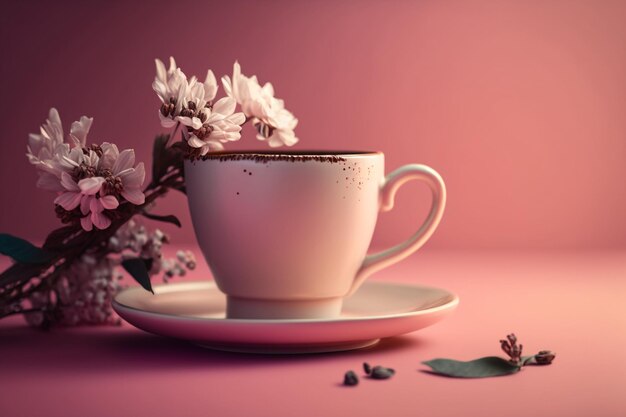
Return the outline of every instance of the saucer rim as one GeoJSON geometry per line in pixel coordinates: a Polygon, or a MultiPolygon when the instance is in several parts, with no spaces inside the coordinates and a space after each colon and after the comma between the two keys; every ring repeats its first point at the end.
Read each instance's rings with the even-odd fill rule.
{"type": "MultiPolygon", "coordinates": [[[[156,312],[131,306],[121,303],[118,299],[123,293],[145,291],[139,286],[128,287],[118,292],[112,301],[112,305],[115,311],[119,313],[118,309],[124,309],[151,316],[162,318],[182,320],[191,320],[203,322],[213,322],[217,323],[226,322],[234,325],[239,324],[245,325],[254,324],[262,325],[267,324],[303,324],[312,323],[317,324],[345,322],[355,322],[385,320],[419,316],[428,314],[432,314],[442,311],[455,310],[461,300],[458,295],[443,288],[403,283],[380,281],[369,281],[362,285],[367,286],[378,285],[382,286],[403,287],[417,289],[443,291],[448,297],[448,301],[436,306],[423,309],[414,309],[404,312],[380,315],[370,315],[358,317],[348,317],[342,316],[334,318],[316,319],[235,319],[191,316],[156,312]]],[[[155,297],[160,293],[156,291],[165,289],[165,292],[175,292],[182,287],[201,287],[201,289],[213,289],[220,291],[214,281],[192,281],[177,283],[161,284],[153,287],[155,297]]]]}

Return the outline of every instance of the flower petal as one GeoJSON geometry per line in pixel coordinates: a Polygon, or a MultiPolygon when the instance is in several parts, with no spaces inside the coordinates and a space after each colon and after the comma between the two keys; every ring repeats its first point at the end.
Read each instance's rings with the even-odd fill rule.
{"type": "Polygon", "coordinates": [[[195,129],[200,129],[202,126],[202,122],[198,117],[194,117],[190,120],[192,120],[192,127],[195,129]]]}
{"type": "Polygon", "coordinates": [[[78,186],[84,195],[95,195],[101,188],[105,180],[103,177],[92,177],[83,179],[78,182],[78,186]]]}
{"type": "Polygon", "coordinates": [[[232,85],[231,80],[229,76],[225,75],[221,79],[224,90],[227,95],[227,96],[235,98],[236,97],[233,97],[232,85]]]}
{"type": "Polygon", "coordinates": [[[86,231],[90,231],[93,229],[93,225],[89,215],[85,217],[81,218],[80,223],[81,221],[81,227],[86,231]]]}
{"type": "Polygon", "coordinates": [[[80,210],[83,215],[87,215],[90,211],[91,200],[95,198],[92,196],[82,196],[80,204],[80,210]]]}
{"type": "Polygon", "coordinates": [[[238,140],[242,137],[241,136],[239,132],[231,132],[215,130],[216,131],[211,132],[208,139],[213,140],[218,140],[222,142],[229,141],[234,141],[238,140]]]}
{"type": "Polygon", "coordinates": [[[166,128],[171,128],[175,126],[177,122],[174,120],[168,117],[164,116],[163,115],[159,109],[158,113],[160,121],[162,126],[166,128]]]}
{"type": "Polygon", "coordinates": [[[93,121],[93,118],[82,116],[79,121],[73,122],[71,126],[70,135],[75,145],[75,146],[79,146],[84,147],[86,143],[86,138],[88,134],[93,121]]]}
{"type": "Polygon", "coordinates": [[[199,118],[195,117],[189,118],[191,117],[183,116],[178,116],[177,115],[176,120],[180,122],[184,125],[188,127],[192,127],[194,129],[198,129],[202,126],[202,122],[199,118]]]}
{"type": "Polygon", "coordinates": [[[66,190],[71,191],[79,191],[80,189],[76,182],[74,180],[70,175],[65,172],[61,172],[61,184],[66,190]]]}
{"type": "Polygon", "coordinates": [[[214,99],[216,95],[218,88],[217,82],[215,76],[211,70],[209,69],[205,80],[203,85],[204,87],[204,98],[206,101],[210,101],[214,99]]]}
{"type": "Polygon", "coordinates": [[[63,142],[63,130],[62,125],[58,111],[54,108],[51,108],[49,112],[48,118],[45,123],[40,130],[43,137],[49,140],[49,143],[55,144],[59,144],[63,142]]]}
{"type": "Polygon", "coordinates": [[[236,106],[236,100],[230,97],[223,97],[215,103],[212,109],[212,113],[218,113],[225,116],[231,115],[234,111],[236,106]]]}
{"type": "Polygon", "coordinates": [[[222,114],[214,111],[211,111],[209,115],[206,120],[206,123],[212,125],[216,123],[225,119],[225,115],[222,114]]]}
{"type": "Polygon", "coordinates": [[[103,230],[107,228],[111,225],[111,220],[104,214],[100,212],[92,212],[91,217],[91,221],[95,227],[101,230],[103,230]]]}
{"type": "Polygon", "coordinates": [[[138,205],[142,205],[145,201],[145,196],[143,192],[141,190],[137,189],[126,189],[121,192],[121,194],[125,199],[133,204],[138,205]]]}
{"type": "Polygon", "coordinates": [[[119,205],[118,199],[111,195],[107,195],[100,198],[100,202],[103,207],[108,210],[111,210],[116,209],[119,205]]]}
{"type": "Polygon", "coordinates": [[[159,59],[155,59],[156,71],[156,76],[158,80],[165,81],[167,78],[167,74],[164,63],[159,59]]]}
{"type": "Polygon", "coordinates": [[[112,168],[112,172],[115,176],[120,172],[133,166],[135,161],[135,155],[133,149],[126,149],[120,153],[112,168]]]}
{"type": "Polygon", "coordinates": [[[116,145],[108,142],[104,142],[101,146],[102,150],[102,155],[99,160],[98,168],[103,169],[111,169],[117,159],[119,155],[119,151],[116,145]]]}
{"type": "Polygon", "coordinates": [[[273,97],[274,95],[274,90],[273,86],[270,82],[266,82],[266,84],[262,87],[262,91],[266,94],[273,97]]]}
{"type": "Polygon", "coordinates": [[[65,210],[70,211],[76,208],[80,203],[82,197],[80,193],[76,192],[65,192],[55,198],[54,203],[59,205],[65,209],[65,210]]]}
{"type": "MultiPolygon", "coordinates": [[[[92,214],[93,213],[101,213],[104,209],[103,205],[102,204],[98,198],[92,197],[90,200],[89,208],[92,214]]],[[[82,209],[82,205],[81,203],[81,207],[82,209]]],[[[87,213],[82,213],[85,214],[87,213]]]]}
{"type": "Polygon", "coordinates": [[[66,190],[65,187],[62,186],[58,177],[48,172],[40,172],[36,185],[39,188],[45,189],[51,191],[58,191],[62,192],[66,190]]]}
{"type": "Polygon", "coordinates": [[[125,189],[130,188],[140,188],[144,181],[145,177],[145,168],[143,162],[141,162],[133,169],[126,170],[122,173],[119,174],[119,176],[122,180],[123,186],[125,189]]]}
{"type": "Polygon", "coordinates": [[[177,69],[176,63],[174,58],[175,57],[171,56],[169,58],[169,64],[168,75],[172,75],[177,69]]]}
{"type": "Polygon", "coordinates": [[[187,143],[190,144],[188,145],[194,148],[202,148],[204,145],[205,147],[205,142],[201,140],[194,135],[193,135],[188,139],[187,143]]]}
{"type": "Polygon", "coordinates": [[[243,112],[239,112],[231,115],[226,118],[226,120],[236,125],[241,125],[245,122],[246,118],[244,113],[243,112]]]}
{"type": "Polygon", "coordinates": [[[219,151],[224,150],[224,147],[220,142],[212,140],[210,140],[206,143],[209,145],[207,148],[209,150],[219,151]]]}
{"type": "Polygon", "coordinates": [[[240,98],[240,94],[238,90],[238,84],[240,83],[241,73],[241,69],[240,65],[237,60],[233,65],[232,89],[232,91],[235,99],[239,102],[240,98]]]}

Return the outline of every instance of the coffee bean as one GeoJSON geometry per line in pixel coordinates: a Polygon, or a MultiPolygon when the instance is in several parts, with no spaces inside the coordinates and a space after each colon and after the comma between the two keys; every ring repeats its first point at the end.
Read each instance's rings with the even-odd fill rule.
{"type": "Polygon", "coordinates": [[[388,379],[392,377],[395,373],[395,370],[390,368],[386,368],[381,366],[375,366],[375,367],[371,369],[370,377],[373,379],[388,379]]]}
{"type": "Polygon", "coordinates": [[[346,372],[344,376],[344,385],[349,386],[354,386],[358,385],[359,381],[358,376],[351,370],[347,372],[346,372]]]}
{"type": "Polygon", "coordinates": [[[369,375],[371,374],[372,370],[372,369],[369,363],[365,362],[363,364],[363,368],[366,374],[369,375]]]}

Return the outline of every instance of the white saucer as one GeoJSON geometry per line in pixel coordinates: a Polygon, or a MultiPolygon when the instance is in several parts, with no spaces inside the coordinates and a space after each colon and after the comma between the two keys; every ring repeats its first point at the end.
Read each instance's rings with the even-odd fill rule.
{"type": "Polygon", "coordinates": [[[355,349],[373,345],[383,338],[404,334],[429,326],[451,313],[459,302],[458,297],[446,290],[412,285],[377,282],[367,282],[351,297],[345,300],[341,317],[334,319],[263,320],[225,319],[225,297],[217,288],[214,282],[189,282],[155,286],[155,296],[139,287],[128,288],[120,292],[113,302],[113,307],[118,314],[132,325],[151,333],[187,340],[213,349],[257,353],[307,353],[337,351],[355,349]]]}

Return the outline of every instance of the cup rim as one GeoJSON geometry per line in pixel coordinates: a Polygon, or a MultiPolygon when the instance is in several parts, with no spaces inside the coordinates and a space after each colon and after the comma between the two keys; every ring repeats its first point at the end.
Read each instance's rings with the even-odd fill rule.
{"type": "Polygon", "coordinates": [[[246,150],[218,151],[209,153],[199,158],[200,161],[213,160],[227,161],[230,160],[259,160],[263,161],[300,160],[304,161],[309,160],[338,162],[347,159],[384,156],[383,152],[379,151],[345,150],[322,150],[318,149],[304,150],[273,150],[246,150]]]}

